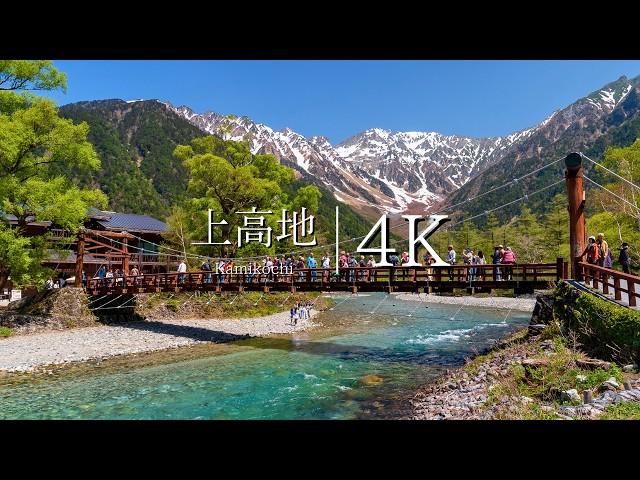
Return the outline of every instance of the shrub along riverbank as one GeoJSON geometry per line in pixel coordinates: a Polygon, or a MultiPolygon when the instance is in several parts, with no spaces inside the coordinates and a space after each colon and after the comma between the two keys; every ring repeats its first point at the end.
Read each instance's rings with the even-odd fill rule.
{"type": "Polygon", "coordinates": [[[557,323],[556,327],[562,332],[567,335],[575,336],[575,340],[586,350],[596,357],[615,360],[622,362],[640,362],[640,312],[611,303],[591,295],[584,294],[565,282],[560,282],[553,294],[553,317],[548,320],[557,323]]]}

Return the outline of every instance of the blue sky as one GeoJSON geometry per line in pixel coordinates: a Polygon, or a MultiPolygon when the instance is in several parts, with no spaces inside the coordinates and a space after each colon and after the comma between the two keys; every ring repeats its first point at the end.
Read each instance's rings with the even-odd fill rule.
{"type": "Polygon", "coordinates": [[[630,78],[640,75],[640,61],[108,61],[54,61],[57,67],[68,75],[68,92],[50,94],[59,104],[106,98],[167,100],[177,106],[186,105],[200,113],[211,110],[225,114],[246,115],[277,130],[288,127],[306,136],[325,135],[335,144],[368,128],[378,127],[396,131],[427,131],[472,136],[493,136],[504,135],[536,124],[557,109],[565,106],[623,75],[630,78]]]}

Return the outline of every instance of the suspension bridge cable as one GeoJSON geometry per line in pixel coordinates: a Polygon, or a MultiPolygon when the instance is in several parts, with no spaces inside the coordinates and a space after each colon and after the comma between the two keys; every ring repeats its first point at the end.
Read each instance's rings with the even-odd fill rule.
{"type": "Polygon", "coordinates": [[[640,208],[636,205],[630,202],[609,189],[603,186],[591,179],[587,176],[583,175],[584,178],[593,184],[602,189],[606,191],[620,200],[627,204],[633,208],[638,212],[640,212],[640,208]]]}
{"type": "Polygon", "coordinates": [[[525,195],[515,200],[506,203],[500,206],[487,210],[482,213],[459,221],[451,224],[449,226],[457,225],[461,223],[475,219],[506,207],[524,200],[525,202],[531,196],[535,195],[542,192],[554,187],[565,182],[564,178],[547,186],[533,192],[525,195]]]}
{"type": "Polygon", "coordinates": [[[89,310],[91,311],[103,309],[105,306],[110,304],[122,297],[123,296],[122,294],[103,304],[98,307],[89,310]]]}
{"type": "Polygon", "coordinates": [[[597,166],[599,166],[608,172],[612,174],[621,180],[633,187],[640,190],[640,186],[637,185],[616,173],[600,163],[596,161],[595,161],[583,154],[581,154],[584,158],[588,160],[597,166]]]}
{"type": "MultiPolygon", "coordinates": [[[[520,177],[514,179],[500,186],[493,188],[474,197],[469,198],[463,201],[453,205],[447,207],[447,209],[452,209],[456,207],[472,201],[477,199],[488,194],[496,191],[511,185],[516,184],[523,179],[534,174],[551,166],[561,161],[563,159],[558,159],[552,162],[551,162],[520,177]]],[[[443,210],[439,210],[436,214],[445,211],[443,210]]]]}

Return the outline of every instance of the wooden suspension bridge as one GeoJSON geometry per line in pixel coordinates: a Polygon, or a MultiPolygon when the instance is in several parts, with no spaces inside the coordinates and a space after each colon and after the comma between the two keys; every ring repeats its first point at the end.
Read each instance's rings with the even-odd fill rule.
{"type": "Polygon", "coordinates": [[[505,265],[455,265],[448,267],[366,267],[341,268],[336,276],[334,269],[309,268],[294,270],[290,273],[220,273],[203,271],[183,273],[164,273],[106,278],[94,278],[87,281],[87,292],[92,295],[126,294],[130,293],[191,292],[195,291],[220,293],[226,292],[261,291],[267,293],[273,291],[316,291],[335,292],[344,291],[353,293],[362,292],[415,292],[438,293],[451,292],[455,289],[469,289],[474,292],[489,292],[494,289],[512,289],[517,293],[533,293],[534,289],[544,289],[564,277],[569,265],[559,258],[557,263],[505,265]]]}
{"type": "MultiPolygon", "coordinates": [[[[359,267],[335,269],[310,268],[296,269],[287,273],[256,273],[214,272],[156,273],[133,276],[126,274],[120,277],[87,279],[86,290],[89,295],[109,297],[145,293],[174,292],[234,292],[255,291],[270,292],[274,291],[375,292],[415,292],[440,293],[451,292],[455,289],[466,289],[470,292],[490,292],[496,289],[509,289],[517,293],[531,293],[537,289],[546,289],[562,279],[568,279],[584,290],[625,306],[636,307],[640,292],[640,277],[582,262],[582,255],[586,246],[584,174],[582,163],[583,154],[571,153],[564,160],[568,201],[571,262],[565,262],[561,257],[554,263],[498,265],[466,265],[407,267],[359,267]]],[[[86,232],[79,237],[76,270],[76,286],[80,286],[85,238],[95,232],[86,232]]],[[[126,244],[127,234],[123,233],[122,247],[112,254],[122,260],[123,271],[128,273],[129,255],[126,244]]],[[[97,246],[108,246],[93,239],[97,246]]]]}

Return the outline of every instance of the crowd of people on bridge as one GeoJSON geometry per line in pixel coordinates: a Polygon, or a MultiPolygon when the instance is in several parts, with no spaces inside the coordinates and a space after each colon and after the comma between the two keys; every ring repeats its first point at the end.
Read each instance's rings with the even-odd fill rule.
{"type": "MultiPolygon", "coordinates": [[[[604,234],[600,233],[596,236],[589,236],[588,242],[580,257],[590,264],[606,268],[612,268],[613,262],[613,255],[608,243],[604,238],[604,234]]],[[[622,242],[619,248],[619,255],[618,260],[622,267],[624,273],[630,274],[630,266],[631,260],[629,250],[629,244],[626,242],[622,242]]]]}
{"type": "MultiPolygon", "coordinates": [[[[493,269],[494,276],[496,281],[512,279],[512,265],[515,265],[517,261],[517,256],[510,246],[505,247],[501,244],[495,246],[491,258],[491,262],[488,262],[486,257],[482,250],[478,250],[476,254],[472,248],[464,248],[462,255],[462,264],[469,267],[464,272],[463,277],[465,281],[482,281],[486,279],[488,268],[487,270],[486,265],[501,265],[493,269]]],[[[452,244],[448,246],[447,262],[452,266],[456,264],[457,255],[452,244]]],[[[453,280],[453,270],[452,267],[449,272],[450,279],[453,280]]]]}
{"type": "MultiPolygon", "coordinates": [[[[337,273],[335,269],[334,258],[329,252],[324,252],[318,260],[314,253],[267,256],[245,260],[225,257],[220,257],[215,260],[207,259],[200,265],[199,272],[203,274],[201,282],[218,284],[236,282],[240,279],[244,283],[252,283],[286,281],[302,282],[373,281],[377,280],[379,262],[371,255],[367,256],[353,253],[344,250],[339,252],[337,273]],[[235,262],[240,262],[245,269],[239,274],[235,262]]],[[[481,250],[465,248],[459,256],[452,245],[448,245],[445,262],[452,266],[441,271],[440,275],[453,279],[470,282],[487,280],[506,281],[513,280],[513,268],[517,263],[517,256],[513,248],[500,244],[495,246],[491,254],[487,255],[481,250]],[[460,263],[467,268],[452,268],[460,263]]],[[[602,233],[591,237],[582,255],[588,263],[608,268],[613,266],[612,252],[602,233]]],[[[393,253],[387,259],[392,266],[392,279],[397,280],[408,280],[410,276],[410,260],[408,252],[404,251],[399,254],[393,253]]],[[[95,277],[112,286],[123,286],[125,274],[119,269],[114,270],[103,265],[98,270],[95,277]]],[[[620,247],[619,261],[625,274],[630,272],[629,245],[625,242],[620,247]]],[[[427,267],[427,279],[432,280],[436,270],[432,267],[436,260],[428,251],[422,259],[422,265],[427,267]]],[[[178,284],[186,283],[188,274],[188,267],[185,258],[177,266],[178,284]]],[[[134,266],[126,278],[134,277],[133,283],[137,284],[144,275],[134,266]]]]}

